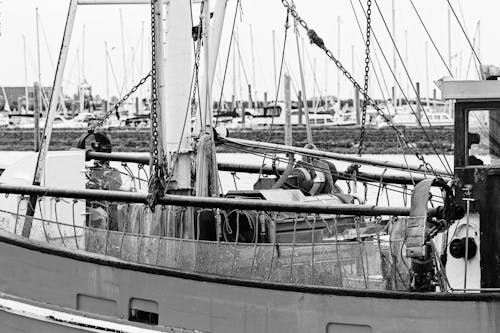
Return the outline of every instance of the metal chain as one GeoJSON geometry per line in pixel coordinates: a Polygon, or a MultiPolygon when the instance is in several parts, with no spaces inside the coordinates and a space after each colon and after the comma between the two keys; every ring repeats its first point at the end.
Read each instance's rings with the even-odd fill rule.
{"type": "MultiPolygon", "coordinates": [[[[201,35],[199,32],[196,45],[195,54],[195,70],[193,88],[191,104],[191,110],[192,115],[190,116],[196,116],[196,114],[193,115],[193,111],[195,110],[195,106],[197,105],[197,98],[199,98],[199,64],[200,60],[202,40],[201,35]]],[[[201,105],[198,105],[198,109],[200,110],[200,123],[203,123],[203,119],[201,117],[201,105]]],[[[200,24],[199,22],[200,28],[202,25],[202,21],[200,18],[200,24]]]]}
{"type": "Polygon", "coordinates": [[[332,60],[345,77],[349,80],[354,87],[358,89],[365,97],[367,104],[372,105],[380,116],[381,116],[391,129],[393,129],[408,149],[409,148],[413,150],[417,158],[425,169],[437,177],[438,175],[430,163],[426,161],[423,155],[413,149],[410,141],[392,121],[380,108],[375,102],[346,69],[343,65],[325,45],[323,39],[317,35],[315,31],[308,26],[306,22],[302,19],[290,3],[286,0],[281,0],[283,5],[295,19],[306,31],[311,43],[323,50],[330,60],[332,60]]]}
{"type": "Polygon", "coordinates": [[[153,211],[159,198],[159,197],[163,195],[166,187],[165,180],[165,172],[164,167],[160,160],[159,135],[158,128],[159,124],[158,109],[157,74],[156,51],[157,44],[156,35],[156,12],[155,7],[158,0],[151,0],[151,45],[152,49],[151,76],[151,111],[150,115],[151,119],[151,155],[149,187],[150,198],[149,201],[149,205],[153,211]]]}
{"type": "Polygon", "coordinates": [[[117,112],[124,102],[133,94],[137,91],[140,86],[144,84],[151,75],[151,72],[150,72],[145,76],[126,94],[116,103],[115,103],[111,109],[107,111],[105,115],[98,121],[91,126],[90,126],[88,130],[90,134],[91,133],[94,132],[97,128],[102,126],[106,120],[110,117],[113,112],[117,112]]]}
{"type": "Polygon", "coordinates": [[[370,59],[370,47],[371,39],[370,41],[371,33],[371,0],[367,0],[366,32],[365,51],[365,65],[364,88],[364,98],[362,108],[361,131],[360,135],[358,151],[358,155],[361,156],[364,149],[364,143],[366,131],[366,126],[367,100],[367,95],[369,87],[369,81],[370,59]]]}
{"type": "MultiPolygon", "coordinates": [[[[160,168],[159,163],[159,149],[158,116],[157,107],[158,103],[157,82],[157,75],[156,52],[156,20],[155,5],[158,0],[151,0],[151,45],[152,49],[151,90],[151,111],[150,115],[151,119],[151,137],[152,143],[151,150],[152,162],[151,169],[157,176],[160,168]]],[[[151,176],[153,180],[154,178],[153,172],[151,176]]]]}

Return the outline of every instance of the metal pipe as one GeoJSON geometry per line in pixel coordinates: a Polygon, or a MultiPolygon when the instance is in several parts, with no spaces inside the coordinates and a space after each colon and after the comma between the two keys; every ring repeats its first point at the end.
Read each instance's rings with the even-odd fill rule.
{"type": "Polygon", "coordinates": [[[142,5],[151,4],[151,0],[78,0],[78,5],[136,5],[140,4],[142,5]]]}
{"type": "MultiPolygon", "coordinates": [[[[219,140],[224,144],[245,146],[246,147],[251,147],[257,149],[270,150],[283,153],[284,152],[292,152],[301,155],[305,155],[320,158],[325,158],[332,159],[360,164],[370,165],[380,167],[399,170],[408,171],[408,170],[416,172],[425,173],[426,171],[418,166],[388,161],[377,161],[372,159],[349,155],[329,152],[325,152],[313,149],[301,148],[271,143],[233,138],[224,138],[219,140]]],[[[449,177],[448,173],[444,170],[435,168],[436,173],[440,176],[449,177]]]]}
{"type": "MultiPolygon", "coordinates": [[[[387,215],[392,216],[410,216],[410,207],[391,207],[364,205],[345,204],[341,205],[332,205],[321,203],[286,202],[249,199],[238,199],[184,196],[180,195],[166,195],[159,199],[158,203],[164,205],[188,206],[192,207],[209,208],[234,209],[241,209],[265,211],[290,212],[321,214],[333,214],[352,215],[375,216],[387,215]]],[[[151,195],[144,193],[115,191],[62,189],[38,186],[25,186],[0,184],[0,193],[24,195],[44,196],[62,198],[111,201],[148,204],[151,195]]],[[[436,209],[432,209],[429,214],[432,216],[436,214],[436,209]]]]}
{"type": "MultiPolygon", "coordinates": [[[[411,176],[405,175],[392,175],[373,173],[358,171],[357,175],[360,181],[370,181],[397,184],[412,185],[426,179],[426,177],[422,175],[415,175],[411,176]]],[[[91,151],[86,151],[86,159],[89,160],[95,159],[96,160],[134,163],[148,165],[149,163],[149,155],[138,153],[106,153],[91,151]]],[[[277,172],[282,173],[285,171],[285,167],[278,166],[274,169],[270,166],[251,165],[247,164],[224,162],[218,162],[218,167],[219,171],[250,173],[260,173],[268,175],[275,175],[277,172]]],[[[333,175],[343,178],[351,178],[352,174],[347,172],[338,172],[333,175]]]]}

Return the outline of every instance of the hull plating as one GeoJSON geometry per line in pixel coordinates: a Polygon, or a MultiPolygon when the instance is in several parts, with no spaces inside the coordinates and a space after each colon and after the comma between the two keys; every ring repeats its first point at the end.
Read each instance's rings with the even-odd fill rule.
{"type": "MultiPolygon", "coordinates": [[[[94,316],[89,308],[82,310],[78,299],[83,295],[97,299],[110,300],[117,306],[111,309],[95,305],[96,311],[107,312],[110,320],[127,320],[132,299],[148,300],[158,304],[158,327],[173,327],[212,332],[336,332],[340,331],[357,332],[498,332],[500,328],[500,296],[496,294],[472,294],[462,295],[414,294],[391,292],[367,292],[337,289],[260,283],[183,273],[178,271],[129,263],[111,258],[82,252],[69,252],[42,244],[28,241],[2,233],[0,237],[0,292],[7,294],[76,311],[87,316],[94,316]]],[[[17,323],[14,328],[27,332],[34,332],[31,320],[15,318],[17,323]]],[[[0,318],[7,320],[3,311],[0,318]]]]}

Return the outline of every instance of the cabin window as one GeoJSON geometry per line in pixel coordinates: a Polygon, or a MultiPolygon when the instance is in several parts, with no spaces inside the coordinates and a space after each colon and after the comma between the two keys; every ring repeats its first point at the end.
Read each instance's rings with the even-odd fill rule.
{"type": "Polygon", "coordinates": [[[159,314],[158,311],[158,303],[154,301],[135,298],[131,298],[129,306],[129,321],[132,321],[152,325],[158,325],[159,314]]]}
{"type": "Polygon", "coordinates": [[[472,166],[489,165],[493,165],[500,166],[500,110],[469,110],[467,121],[468,121],[467,131],[465,134],[465,145],[467,158],[466,165],[472,166]]]}
{"type": "Polygon", "coordinates": [[[325,119],[317,119],[317,124],[325,124],[325,119]]]}

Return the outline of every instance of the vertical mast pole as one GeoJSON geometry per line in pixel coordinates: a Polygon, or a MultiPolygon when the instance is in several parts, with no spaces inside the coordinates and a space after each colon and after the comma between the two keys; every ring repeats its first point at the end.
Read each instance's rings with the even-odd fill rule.
{"type": "Polygon", "coordinates": [[[290,81],[290,77],[288,74],[284,74],[284,96],[285,106],[284,110],[285,114],[285,126],[284,131],[285,129],[284,135],[285,133],[284,141],[285,145],[291,146],[292,144],[292,135],[291,112],[291,104],[290,81]]]}
{"type": "MultiPolygon", "coordinates": [[[[480,25],[481,21],[479,19],[477,24],[478,36],[478,40],[477,53],[480,60],[481,58],[481,32],[480,25]]],[[[479,79],[480,81],[482,78],[482,68],[480,68],[479,79]]]]}
{"type": "Polygon", "coordinates": [[[451,12],[449,7],[448,10],[448,65],[450,69],[451,71],[452,69],[452,59],[451,40],[451,12]]]}
{"type": "MultiPolygon", "coordinates": [[[[47,154],[52,132],[52,126],[60,96],[61,89],[59,89],[62,83],[65,67],[67,60],[70,41],[75,19],[77,7],[77,0],[70,0],[70,3],[61,48],[57,65],[53,88],[51,92],[50,105],[49,109],[47,113],[46,122],[42,138],[41,145],[35,169],[33,180],[33,185],[37,186],[41,185],[41,180],[43,173],[47,154]]],[[[29,238],[31,232],[32,222],[32,218],[35,212],[37,201],[37,195],[32,195],[29,199],[30,204],[29,205],[26,213],[27,217],[23,226],[22,237],[29,238]]]]}
{"type": "Polygon", "coordinates": [[[429,80],[429,71],[428,52],[428,43],[429,42],[425,41],[425,55],[426,73],[426,103],[427,107],[430,107],[430,100],[429,93],[430,95],[429,88],[430,87],[429,80]]]}
{"type": "MultiPolygon", "coordinates": [[[[393,51],[393,69],[394,73],[393,94],[393,104],[395,108],[398,104],[398,99],[397,88],[398,84],[397,79],[398,75],[397,68],[396,47],[394,44],[393,51]]],[[[392,0],[392,35],[394,39],[395,42],[396,40],[396,15],[395,4],[395,0],[392,0]]]]}
{"type": "MultiPolygon", "coordinates": [[[[254,99],[253,97],[254,104],[257,100],[257,89],[256,84],[255,65],[255,60],[254,47],[254,43],[252,27],[253,26],[249,25],[250,29],[251,46],[252,60],[252,77],[254,93],[254,99]]],[[[253,104],[252,107],[254,107],[253,104]]]]}
{"type": "MultiPolygon", "coordinates": [[[[160,106],[163,148],[167,154],[166,159],[171,163],[177,151],[181,153],[191,151],[190,141],[191,119],[190,114],[186,116],[186,105],[190,97],[192,66],[192,55],[193,51],[191,29],[191,10],[189,1],[174,1],[166,2],[159,0],[155,2],[161,7],[162,19],[157,23],[157,27],[161,32],[160,42],[157,41],[157,47],[161,49],[156,52],[157,59],[158,75],[162,75],[159,82],[159,100],[160,106]]],[[[189,172],[189,180],[191,170],[179,170],[180,173],[189,172]]],[[[170,168],[174,167],[169,163],[170,168]]]]}
{"type": "Polygon", "coordinates": [[[23,37],[23,43],[24,63],[24,69],[25,89],[25,108],[26,112],[24,113],[28,113],[29,111],[29,102],[28,83],[27,64],[26,45],[26,38],[24,34],[23,33],[22,39],[23,37]]]}
{"type": "Polygon", "coordinates": [[[36,10],[36,29],[37,51],[38,87],[38,102],[37,100],[38,109],[34,111],[34,131],[35,139],[34,137],[35,145],[35,151],[39,152],[40,148],[40,137],[39,118],[42,113],[43,109],[42,98],[42,91],[41,64],[40,46],[39,25],[39,16],[38,7],[34,10],[36,10]]]}
{"type": "Polygon", "coordinates": [[[204,116],[205,119],[203,123],[206,128],[203,129],[203,131],[207,131],[207,127],[212,127],[212,107],[211,102],[210,61],[210,29],[210,0],[204,0],[203,14],[202,24],[203,22],[204,55],[205,61],[204,90],[203,88],[204,98],[204,116]]]}
{"type": "Polygon", "coordinates": [[[125,86],[126,86],[127,82],[127,69],[126,56],[125,45],[124,36],[123,19],[122,10],[120,7],[119,11],[120,21],[121,41],[122,55],[123,66],[124,74],[123,72],[124,77],[122,87],[122,91],[125,86]]]}
{"type": "Polygon", "coordinates": [[[272,31],[273,50],[273,64],[274,76],[274,80],[275,96],[277,92],[277,78],[276,59],[276,48],[275,44],[276,44],[275,30],[272,31]]]}
{"type": "MultiPolygon", "coordinates": [[[[140,59],[140,74],[138,75],[144,75],[143,69],[144,63],[144,26],[145,22],[143,21],[142,20],[141,26],[141,30],[140,59]]],[[[140,105],[140,107],[142,111],[143,103],[142,105],[142,100],[144,93],[144,88],[141,86],[139,90],[140,105]]]]}
{"type": "Polygon", "coordinates": [[[294,22],[295,26],[295,33],[297,50],[299,67],[301,81],[302,97],[305,114],[307,140],[309,144],[313,144],[313,140],[312,135],[310,123],[309,110],[307,96],[306,92],[304,72],[302,63],[302,59],[300,50],[300,46],[296,22],[294,22]]]}
{"type": "MultiPolygon", "coordinates": [[[[406,30],[404,31],[405,35],[405,62],[407,67],[409,67],[408,58],[408,30],[406,30]]],[[[409,84],[409,80],[407,76],[405,76],[406,86],[406,95],[409,96],[410,91],[409,84]]]]}
{"type": "MultiPolygon", "coordinates": [[[[210,2],[205,2],[204,6],[203,21],[203,32],[207,32],[204,44],[205,71],[204,78],[200,85],[201,103],[201,110],[207,111],[206,116],[207,118],[206,125],[211,125],[213,117],[212,98],[212,93],[217,63],[219,48],[222,32],[227,4],[228,0],[220,0],[216,2],[212,19],[210,19],[210,2]]],[[[195,133],[199,132],[199,121],[197,116],[197,119],[195,133]]]]}
{"type": "Polygon", "coordinates": [[[109,108],[109,106],[110,100],[109,102],[110,97],[109,92],[109,71],[108,52],[108,48],[107,41],[104,42],[105,48],[105,70],[106,90],[106,112],[109,108]]]}
{"type": "MultiPolygon", "coordinates": [[[[341,43],[340,41],[341,35],[340,31],[341,27],[341,20],[340,16],[337,16],[337,43],[338,41],[337,50],[337,56],[339,60],[340,58],[340,53],[341,43]]],[[[339,108],[340,110],[341,98],[340,100],[341,82],[341,74],[342,73],[338,72],[337,81],[337,96],[339,103],[339,108]]]]}
{"type": "Polygon", "coordinates": [[[83,81],[86,81],[85,66],[85,33],[86,27],[84,23],[82,33],[82,75],[83,81]]]}

